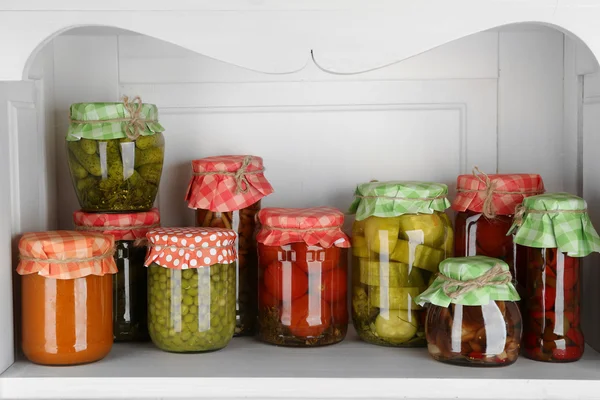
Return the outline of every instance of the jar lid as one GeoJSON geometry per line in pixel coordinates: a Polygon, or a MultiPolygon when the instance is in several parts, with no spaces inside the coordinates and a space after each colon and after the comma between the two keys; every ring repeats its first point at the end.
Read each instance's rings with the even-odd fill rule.
{"type": "Polygon", "coordinates": [[[247,155],[225,155],[200,159],[192,161],[193,175],[188,186],[185,198],[190,208],[197,209],[205,209],[211,211],[225,212],[234,211],[250,206],[274,191],[264,175],[263,160],[259,157],[247,155]]]}
{"type": "Polygon", "coordinates": [[[67,141],[76,141],[82,139],[104,140],[128,138],[135,141],[139,136],[148,136],[165,130],[158,121],[158,110],[155,105],[142,103],[141,98],[135,97],[131,102],[125,96],[123,102],[105,103],[75,103],[70,106],[70,123],[67,134],[67,141]]]}
{"type": "Polygon", "coordinates": [[[313,207],[311,208],[265,208],[258,213],[258,218],[262,226],[257,235],[257,241],[268,246],[279,246],[294,243],[304,242],[308,245],[319,245],[325,248],[333,246],[344,248],[350,247],[350,241],[347,235],[341,230],[344,220],[344,213],[332,207],[313,207]]]}
{"type": "Polygon", "coordinates": [[[457,179],[457,195],[452,204],[452,208],[457,211],[462,212],[467,210],[483,214],[491,219],[497,215],[513,215],[517,206],[521,204],[524,198],[536,195],[543,194],[545,190],[541,176],[537,174],[495,174],[487,175],[475,167],[472,174],[459,175],[457,179]]]}
{"type": "Polygon", "coordinates": [[[375,181],[358,185],[355,191],[355,198],[350,208],[350,213],[356,214],[356,220],[360,221],[371,216],[384,217],[394,217],[406,214],[431,214],[435,211],[443,212],[451,205],[447,198],[448,188],[445,184],[429,182],[409,181],[395,181],[381,182],[375,181]]]}
{"type": "Polygon", "coordinates": [[[80,210],[74,212],[73,217],[75,229],[79,231],[93,231],[102,233],[112,235],[116,241],[125,240],[134,240],[145,237],[147,232],[152,229],[160,226],[160,215],[157,207],[147,212],[125,213],[90,213],[80,210]]]}
{"type": "Polygon", "coordinates": [[[489,257],[479,256],[471,257],[449,258],[439,264],[439,273],[434,281],[425,291],[415,298],[415,302],[422,306],[428,302],[442,307],[448,307],[449,303],[473,306],[486,305],[491,301],[519,301],[520,297],[512,283],[509,267],[504,261],[489,257]]]}
{"type": "Polygon", "coordinates": [[[45,277],[57,279],[73,279],[93,275],[103,276],[105,274],[112,274],[117,273],[117,267],[113,258],[114,250],[114,240],[112,236],[99,233],[68,231],[29,232],[23,235],[19,242],[20,260],[17,269],[17,273],[24,275],[36,273],[45,277]]]}
{"type": "Polygon", "coordinates": [[[187,228],[158,228],[151,230],[146,234],[150,248],[145,261],[145,266],[155,263],[165,268],[176,269],[183,269],[207,267],[216,264],[229,264],[235,262],[237,256],[234,244],[237,236],[234,230],[221,228],[199,228],[189,227],[187,228]]]}
{"type": "Polygon", "coordinates": [[[556,248],[572,257],[583,257],[593,252],[600,252],[600,238],[594,228],[587,212],[587,204],[584,199],[567,193],[550,193],[526,198],[515,214],[514,221],[509,233],[514,233],[514,242],[524,246],[538,248],[556,248]]]}

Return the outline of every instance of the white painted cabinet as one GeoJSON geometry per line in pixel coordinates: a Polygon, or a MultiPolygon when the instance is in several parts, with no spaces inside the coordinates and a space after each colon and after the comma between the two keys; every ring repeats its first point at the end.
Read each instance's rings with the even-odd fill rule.
{"type": "Polygon", "coordinates": [[[592,1],[540,0],[299,1],[201,0],[105,2],[10,0],[0,3],[0,171],[0,232],[0,330],[0,397],[94,398],[138,397],[275,398],[594,398],[600,390],[600,346],[598,258],[592,258],[584,271],[584,327],[589,346],[582,362],[556,366],[524,360],[507,369],[475,370],[445,366],[428,359],[424,350],[387,349],[361,343],[353,335],[344,343],[321,350],[283,349],[262,345],[249,339],[237,339],[222,352],[193,356],[165,354],[148,345],[117,345],[107,359],[91,365],[67,368],[37,367],[15,356],[13,314],[18,315],[18,286],[11,283],[15,263],[14,242],[23,231],[72,228],[72,212],[78,207],[67,169],[64,144],[69,104],[76,102],[117,101],[124,95],[140,95],[145,102],[157,104],[167,143],[164,174],[158,201],[164,226],[193,225],[193,215],[183,201],[193,158],[229,153],[256,154],[264,158],[268,177],[277,192],[264,200],[264,205],[299,206],[331,205],[347,210],[356,183],[373,179],[421,179],[448,183],[453,196],[456,176],[477,165],[486,172],[540,172],[548,190],[583,194],[589,202],[591,216],[600,226],[599,137],[600,76],[594,52],[600,55],[599,5],[592,1]],[[497,26],[536,20],[550,26],[527,24],[497,26]]]}

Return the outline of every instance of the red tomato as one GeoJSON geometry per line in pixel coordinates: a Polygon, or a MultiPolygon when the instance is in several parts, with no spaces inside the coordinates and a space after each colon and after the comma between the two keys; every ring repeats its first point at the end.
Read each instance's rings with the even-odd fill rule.
{"type": "Polygon", "coordinates": [[[279,307],[280,301],[276,298],[269,292],[264,284],[260,284],[259,289],[259,307],[270,308],[279,307]]]}
{"type": "Polygon", "coordinates": [[[292,243],[291,248],[295,255],[295,259],[297,262],[298,266],[308,273],[314,268],[320,268],[323,272],[337,267],[339,263],[340,253],[341,250],[337,247],[333,246],[329,248],[324,248],[320,246],[309,246],[302,242],[300,243],[292,243]]]}
{"type": "Polygon", "coordinates": [[[329,302],[346,301],[347,287],[347,275],[345,270],[337,268],[327,272],[322,275],[321,294],[324,299],[329,302]]]}
{"type": "Polygon", "coordinates": [[[331,304],[332,324],[340,325],[344,325],[348,324],[348,308],[347,304],[346,299],[342,300],[331,304]]]}
{"type": "Polygon", "coordinates": [[[537,288],[535,297],[533,299],[534,303],[537,304],[543,305],[545,310],[552,310],[555,304],[556,293],[556,289],[551,287],[546,286],[544,291],[541,286],[537,288]]]}
{"type": "Polygon", "coordinates": [[[276,261],[269,265],[264,272],[263,278],[265,286],[269,293],[279,300],[284,300],[288,301],[296,299],[305,294],[308,290],[308,277],[304,272],[293,263],[276,261]]]}
{"type": "Polygon", "coordinates": [[[500,258],[504,259],[508,256],[507,252],[512,250],[512,236],[505,236],[511,226],[512,222],[509,218],[502,219],[500,216],[494,220],[484,220],[485,217],[481,217],[477,224],[476,242],[479,249],[478,254],[485,255],[491,257],[500,258]]]}
{"type": "Polygon", "coordinates": [[[552,354],[554,359],[559,360],[575,360],[579,359],[582,355],[583,351],[580,347],[576,346],[570,346],[563,349],[554,349],[552,354]]]}
{"type": "Polygon", "coordinates": [[[569,290],[574,288],[578,283],[579,279],[578,269],[574,268],[566,268],[565,266],[564,275],[564,283],[563,283],[565,290],[569,290]]]}
{"type": "Polygon", "coordinates": [[[523,336],[524,345],[526,348],[533,349],[538,348],[540,345],[540,339],[536,334],[532,333],[528,333],[523,336]]]}
{"type": "Polygon", "coordinates": [[[289,328],[291,333],[295,336],[305,338],[318,336],[324,332],[329,326],[331,322],[331,315],[330,306],[326,301],[313,300],[316,304],[311,304],[309,296],[307,295],[293,301],[291,305],[291,319],[289,328]]]}
{"type": "Polygon", "coordinates": [[[585,344],[584,337],[580,330],[571,328],[567,333],[567,337],[573,341],[576,345],[582,346],[585,344]]]}
{"type": "Polygon", "coordinates": [[[264,268],[276,261],[296,261],[292,254],[291,247],[290,245],[278,246],[267,246],[263,244],[259,243],[258,246],[259,264],[264,268]]]}

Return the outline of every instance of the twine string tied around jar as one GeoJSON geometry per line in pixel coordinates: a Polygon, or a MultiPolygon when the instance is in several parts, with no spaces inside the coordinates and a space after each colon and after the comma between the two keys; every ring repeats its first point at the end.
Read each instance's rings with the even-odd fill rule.
{"type": "Polygon", "coordinates": [[[465,281],[456,280],[442,274],[437,275],[439,278],[445,281],[442,287],[443,293],[451,299],[455,299],[461,296],[468,294],[474,290],[489,286],[503,285],[509,283],[511,280],[511,275],[509,271],[503,269],[500,264],[496,264],[496,265],[477,278],[465,281]]]}
{"type": "Polygon", "coordinates": [[[248,192],[250,185],[246,175],[253,174],[260,174],[264,172],[264,168],[252,171],[246,171],[252,161],[253,157],[248,155],[243,158],[241,167],[237,171],[233,172],[225,171],[217,171],[195,172],[192,174],[195,176],[220,175],[229,176],[233,177],[236,185],[235,194],[244,194],[248,192]]]}
{"type": "Polygon", "coordinates": [[[513,217],[513,224],[516,226],[522,226],[525,214],[583,214],[587,213],[587,209],[565,210],[532,210],[527,208],[524,204],[520,204],[520,205],[516,207],[514,216],[513,217]]]}

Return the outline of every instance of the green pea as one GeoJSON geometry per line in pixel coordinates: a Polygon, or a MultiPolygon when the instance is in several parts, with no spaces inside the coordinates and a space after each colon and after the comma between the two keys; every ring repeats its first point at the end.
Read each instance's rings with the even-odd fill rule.
{"type": "Polygon", "coordinates": [[[194,274],[194,270],[190,269],[186,269],[188,270],[184,270],[182,274],[184,279],[188,279],[188,280],[192,278],[194,274]]]}

